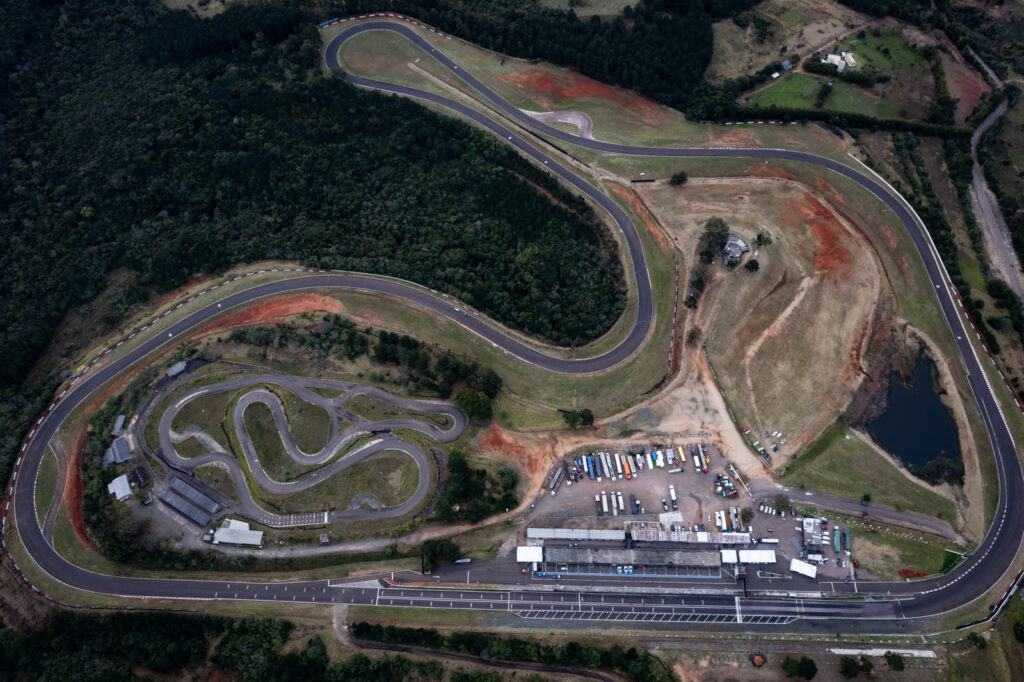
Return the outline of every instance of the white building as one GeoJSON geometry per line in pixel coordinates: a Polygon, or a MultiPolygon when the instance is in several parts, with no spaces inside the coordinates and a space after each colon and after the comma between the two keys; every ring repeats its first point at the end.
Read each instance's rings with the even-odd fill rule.
{"type": "Polygon", "coordinates": [[[132,493],[130,484],[127,475],[123,474],[113,480],[108,486],[108,493],[114,495],[118,501],[124,501],[132,497],[132,493]]]}
{"type": "Polygon", "coordinates": [[[846,66],[846,62],[844,60],[842,56],[835,54],[829,54],[822,61],[825,63],[834,65],[839,73],[843,72],[846,66]]]}
{"type": "Polygon", "coordinates": [[[263,531],[258,531],[250,530],[248,523],[242,521],[227,519],[221,526],[214,531],[212,542],[214,544],[228,544],[261,547],[263,538],[263,531]]]}

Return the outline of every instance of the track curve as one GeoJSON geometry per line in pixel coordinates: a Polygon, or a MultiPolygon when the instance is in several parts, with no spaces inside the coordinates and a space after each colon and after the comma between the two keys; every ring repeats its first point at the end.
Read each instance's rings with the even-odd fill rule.
{"type": "MultiPolygon", "coordinates": [[[[389,280],[358,275],[320,274],[260,285],[232,295],[191,314],[90,375],[40,419],[27,440],[13,476],[13,506],[18,532],[28,554],[49,576],[76,589],[124,596],[187,599],[301,599],[305,601],[344,601],[351,598],[340,592],[329,598],[325,581],[268,584],[105,576],[68,563],[45,541],[35,515],[34,483],[45,446],[65,418],[103,384],[144,359],[149,354],[228,309],[271,295],[310,288],[340,287],[389,294],[448,317],[519,359],[556,372],[578,374],[604,370],[619,364],[641,346],[653,323],[653,298],[642,247],[635,226],[618,203],[527,142],[514,131],[455,100],[418,89],[344,74],[346,80],[356,85],[433,102],[502,137],[524,155],[540,163],[603,208],[623,232],[635,278],[638,303],[636,318],[627,337],[614,349],[597,357],[575,360],[552,357],[518,341],[414,287],[389,280]]],[[[876,196],[904,224],[922,260],[944,317],[954,337],[994,449],[999,480],[999,501],[993,524],[977,550],[955,570],[943,577],[914,583],[875,583],[870,589],[908,597],[898,605],[850,601],[841,602],[821,620],[922,618],[958,608],[980,597],[1007,572],[1024,536],[1024,476],[1010,433],[943,276],[944,272],[928,237],[909,209],[872,176],[836,160],[804,152],[780,149],[650,148],[583,139],[534,120],[501,98],[407,26],[390,21],[370,21],[341,32],[328,44],[325,61],[334,72],[342,73],[337,57],[340,46],[353,36],[366,31],[389,30],[407,38],[471,86],[493,106],[528,130],[588,149],[634,156],[693,158],[737,158],[787,160],[811,164],[846,177],[876,196]]],[[[839,595],[856,587],[839,585],[832,586],[839,595]]],[[[750,604],[769,604],[769,600],[750,599],[750,604]]]]}

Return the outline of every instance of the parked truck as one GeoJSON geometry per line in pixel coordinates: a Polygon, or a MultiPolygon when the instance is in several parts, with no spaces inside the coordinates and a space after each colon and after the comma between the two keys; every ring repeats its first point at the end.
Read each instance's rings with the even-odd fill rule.
{"type": "Polygon", "coordinates": [[[614,454],[616,470],[619,477],[623,477],[623,468],[621,458],[618,452],[614,454]]]}
{"type": "Polygon", "coordinates": [[[676,446],[677,453],[678,465],[681,469],[685,467],[686,460],[685,451],[682,446],[676,446]]]}
{"type": "Polygon", "coordinates": [[[841,533],[839,528],[835,528],[833,534],[833,539],[834,551],[838,554],[841,550],[841,533]]]}
{"type": "Polygon", "coordinates": [[[595,473],[597,482],[601,483],[602,479],[602,468],[601,464],[600,457],[595,454],[592,461],[593,466],[597,469],[595,473]]]}
{"type": "Polygon", "coordinates": [[[845,553],[848,557],[851,555],[851,541],[849,528],[848,527],[843,530],[843,536],[845,553]]]}
{"type": "Polygon", "coordinates": [[[645,452],[646,462],[648,469],[653,471],[654,467],[654,461],[653,463],[652,453],[648,451],[649,452],[645,452]]]}
{"type": "Polygon", "coordinates": [[[555,472],[552,476],[551,481],[549,486],[551,495],[553,496],[556,494],[559,483],[563,474],[563,469],[560,465],[559,467],[557,467],[555,472]]]}
{"type": "Polygon", "coordinates": [[[701,472],[703,468],[700,459],[698,455],[694,454],[693,459],[695,470],[697,472],[701,472]]]}
{"type": "Polygon", "coordinates": [[[678,507],[676,493],[674,485],[670,485],[669,488],[670,499],[673,511],[678,511],[678,507]]]}
{"type": "Polygon", "coordinates": [[[620,512],[625,513],[624,497],[620,491],[617,494],[618,503],[620,512]]]}
{"type": "Polygon", "coordinates": [[[589,463],[588,459],[585,455],[582,459],[582,465],[584,473],[589,475],[592,480],[594,476],[590,475],[590,474],[589,463]]]}
{"type": "Polygon", "coordinates": [[[601,503],[603,515],[607,516],[609,512],[606,491],[601,491],[601,503]]]}
{"type": "Polygon", "coordinates": [[[595,492],[595,500],[596,512],[598,516],[603,516],[599,493],[598,495],[595,492]]]}
{"type": "Polygon", "coordinates": [[[625,475],[628,481],[636,475],[631,465],[630,458],[628,453],[623,456],[623,466],[625,471],[625,475]]]}

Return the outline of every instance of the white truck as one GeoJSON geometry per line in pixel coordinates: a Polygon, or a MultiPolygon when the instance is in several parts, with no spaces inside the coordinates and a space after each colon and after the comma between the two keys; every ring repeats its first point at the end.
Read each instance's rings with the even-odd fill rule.
{"type": "Polygon", "coordinates": [[[606,491],[601,491],[601,503],[603,515],[607,516],[609,512],[606,491]]]}
{"type": "Polygon", "coordinates": [[[676,493],[674,485],[669,485],[669,491],[670,499],[673,511],[677,511],[678,507],[676,493]]]}

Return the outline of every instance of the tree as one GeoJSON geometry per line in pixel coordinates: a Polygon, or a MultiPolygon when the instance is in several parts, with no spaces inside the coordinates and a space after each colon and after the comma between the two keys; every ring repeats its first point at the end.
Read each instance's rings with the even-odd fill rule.
{"type": "Polygon", "coordinates": [[[459,408],[468,416],[473,419],[486,420],[491,418],[492,414],[491,400],[485,393],[468,388],[459,391],[455,396],[454,401],[459,408]]]}
{"type": "Polygon", "coordinates": [[[760,268],[758,260],[754,259],[749,259],[744,267],[751,272],[757,272],[760,268]]]}
{"type": "Polygon", "coordinates": [[[987,640],[983,636],[976,632],[973,632],[968,635],[967,639],[979,650],[983,650],[987,648],[987,640]]]}
{"type": "Polygon", "coordinates": [[[432,539],[424,541],[421,547],[421,559],[424,572],[431,572],[441,560],[449,563],[457,559],[461,550],[458,545],[448,538],[442,538],[440,539],[432,539]]]}
{"type": "Polygon", "coordinates": [[[744,525],[748,525],[752,521],[754,517],[754,510],[750,507],[744,507],[741,511],[741,520],[744,525]]]}
{"type": "Polygon", "coordinates": [[[1024,620],[1017,620],[1013,626],[1013,631],[1014,635],[1018,642],[1024,643],[1024,620]]]}
{"type": "Polygon", "coordinates": [[[702,336],[702,330],[698,327],[691,328],[686,337],[686,344],[691,347],[698,345],[702,336]]]}
{"type": "Polygon", "coordinates": [[[844,678],[849,679],[856,677],[860,674],[860,665],[854,658],[847,656],[843,656],[840,660],[840,673],[844,678]]]}
{"type": "Polygon", "coordinates": [[[581,420],[581,414],[575,410],[570,410],[568,411],[563,411],[562,414],[563,419],[570,429],[576,429],[581,420]]]}
{"type": "Polygon", "coordinates": [[[864,655],[860,655],[860,667],[863,672],[866,676],[872,676],[874,666],[870,659],[864,655]]]}
{"type": "Polygon", "coordinates": [[[670,184],[674,186],[682,185],[686,183],[688,178],[686,171],[679,171],[671,176],[670,180],[670,184]]]}
{"type": "Polygon", "coordinates": [[[589,426],[593,425],[594,421],[594,416],[592,412],[589,408],[585,408],[580,411],[580,424],[584,426],[589,426]]]}
{"type": "Polygon", "coordinates": [[[782,493],[775,495],[774,502],[774,507],[778,510],[782,511],[786,511],[790,510],[792,506],[790,500],[788,496],[782,493]]]}
{"type": "Polygon", "coordinates": [[[764,231],[760,231],[756,236],[755,241],[758,247],[768,246],[772,244],[772,239],[768,232],[764,231]]]}
{"type": "Polygon", "coordinates": [[[798,675],[806,680],[811,680],[817,675],[817,667],[814,661],[807,657],[801,657],[798,668],[798,675]]]}
{"type": "Polygon", "coordinates": [[[864,493],[862,497],[862,501],[865,503],[870,503],[872,498],[871,494],[869,493],[864,493]]]}
{"type": "Polygon", "coordinates": [[[883,655],[888,665],[891,670],[899,672],[905,670],[905,664],[902,655],[892,651],[888,651],[883,655]]]}

